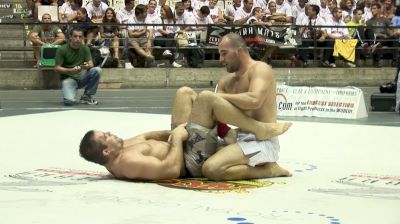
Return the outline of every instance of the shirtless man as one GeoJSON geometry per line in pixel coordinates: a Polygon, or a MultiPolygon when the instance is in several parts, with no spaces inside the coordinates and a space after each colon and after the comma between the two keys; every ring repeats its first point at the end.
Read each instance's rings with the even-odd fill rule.
{"type": "MultiPolygon", "coordinates": [[[[218,82],[217,95],[226,100],[253,119],[261,122],[270,123],[274,123],[277,121],[276,100],[276,85],[271,67],[265,63],[252,60],[247,49],[246,42],[237,34],[231,33],[224,36],[219,45],[220,62],[226,66],[228,73],[234,73],[225,76],[218,82]]],[[[279,144],[277,136],[264,141],[257,141],[254,135],[248,134],[243,129],[243,133],[239,133],[237,144],[231,144],[223,148],[217,152],[206,161],[201,169],[206,178],[216,180],[226,180],[249,179],[282,176],[292,176],[288,171],[278,166],[276,162],[278,160],[279,144]]]]}
{"type": "Polygon", "coordinates": [[[88,160],[105,166],[116,178],[125,179],[140,179],[151,180],[176,178],[189,174],[185,171],[184,160],[184,147],[185,149],[185,159],[189,157],[188,167],[191,176],[197,176],[201,175],[201,166],[206,158],[215,153],[216,149],[216,135],[208,135],[209,131],[215,126],[213,118],[225,123],[231,124],[252,132],[260,139],[266,139],[284,133],[290,127],[290,123],[269,124],[256,121],[248,117],[227,101],[219,97],[213,97],[216,95],[211,92],[203,92],[198,95],[191,89],[187,87],[182,87],[177,92],[174,102],[171,120],[171,127],[177,127],[170,131],[158,131],[150,132],[125,140],[122,139],[112,134],[99,131],[89,131],[83,138],[80,145],[80,152],[81,156],[88,160]],[[188,139],[188,133],[185,128],[185,122],[189,122],[186,128],[189,130],[190,136],[187,145],[191,147],[184,146],[183,142],[188,139]],[[192,161],[199,155],[203,160],[197,161],[192,161]],[[203,150],[203,146],[210,146],[207,150],[203,150]],[[202,131],[207,128],[207,132],[202,131]],[[209,136],[203,136],[204,133],[209,136]]]}

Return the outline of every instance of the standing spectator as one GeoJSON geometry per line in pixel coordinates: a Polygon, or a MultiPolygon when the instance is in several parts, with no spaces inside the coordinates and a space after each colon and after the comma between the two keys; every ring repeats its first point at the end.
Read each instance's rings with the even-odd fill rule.
{"type": "Polygon", "coordinates": [[[60,45],[64,43],[65,41],[65,37],[63,33],[59,27],[55,25],[51,24],[52,23],[51,19],[51,15],[45,12],[42,16],[42,24],[40,25],[36,25],[33,29],[29,35],[32,42],[33,47],[34,55],[36,59],[36,65],[37,67],[40,63],[40,50],[41,46],[48,44],[56,45],[60,45]]]}
{"type": "Polygon", "coordinates": [[[34,13],[33,12],[34,16],[34,20],[37,20],[38,18],[38,10],[39,6],[44,5],[49,5],[58,6],[56,0],[35,0],[34,13]]]}
{"type": "Polygon", "coordinates": [[[137,59],[140,66],[144,65],[141,59],[145,59],[148,67],[154,62],[154,56],[152,55],[153,33],[153,27],[144,24],[152,24],[147,17],[147,6],[140,4],[135,7],[135,16],[131,18],[128,22],[130,24],[136,24],[128,26],[128,34],[130,38],[130,43],[133,48],[135,54],[134,55],[139,57],[135,59],[137,59]]]}
{"type": "Polygon", "coordinates": [[[247,21],[251,16],[253,8],[253,0],[243,0],[243,7],[235,12],[234,20],[234,24],[238,25],[242,25],[246,23],[247,21]]]}
{"type": "Polygon", "coordinates": [[[80,99],[80,103],[92,105],[96,105],[99,103],[91,97],[96,94],[101,72],[101,68],[97,67],[93,67],[93,63],[90,51],[87,46],[82,44],[83,35],[83,31],[76,29],[72,29],[69,42],[58,49],[56,55],[55,61],[56,59],[55,71],[62,76],[61,77],[63,98],[64,105],[71,106],[77,103],[76,96],[78,88],[86,87],[84,93],[80,99]]]}
{"type": "Polygon", "coordinates": [[[164,26],[156,27],[154,43],[155,46],[160,46],[166,48],[162,54],[165,57],[169,58],[171,66],[176,68],[183,67],[175,61],[176,49],[176,44],[174,39],[175,33],[178,29],[178,27],[173,25],[175,25],[175,21],[174,16],[170,7],[166,5],[161,7],[161,18],[155,21],[158,24],[162,24],[164,26]]]}
{"type": "Polygon", "coordinates": [[[120,28],[119,23],[116,17],[115,11],[111,8],[108,8],[103,19],[103,24],[100,28],[100,32],[101,38],[105,39],[105,46],[110,47],[111,45],[114,58],[117,60],[118,64],[117,63],[118,68],[122,68],[122,66],[119,59],[119,46],[120,28]]]}
{"type": "Polygon", "coordinates": [[[92,1],[88,3],[85,7],[86,8],[88,17],[90,18],[92,22],[97,23],[101,23],[106,11],[108,7],[108,5],[100,0],[92,0],[92,1]]]}
{"type": "Polygon", "coordinates": [[[391,21],[386,18],[381,16],[381,5],[376,3],[371,5],[372,18],[366,22],[367,27],[366,34],[368,40],[371,40],[369,44],[371,47],[371,52],[373,56],[373,66],[380,67],[380,63],[381,53],[379,49],[383,46],[393,46],[393,41],[389,40],[392,36],[392,31],[389,27],[391,26],[391,21]]]}
{"type": "Polygon", "coordinates": [[[228,24],[232,24],[234,20],[235,12],[241,8],[242,6],[241,0],[233,0],[233,4],[230,5],[226,7],[224,13],[224,17],[226,20],[228,24]]]}

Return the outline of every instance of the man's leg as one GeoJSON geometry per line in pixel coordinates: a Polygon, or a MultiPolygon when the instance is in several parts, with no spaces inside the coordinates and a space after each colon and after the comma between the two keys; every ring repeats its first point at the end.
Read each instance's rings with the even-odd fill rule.
{"type": "Polygon", "coordinates": [[[97,104],[97,101],[93,100],[92,96],[96,94],[100,78],[101,71],[101,67],[94,67],[86,71],[82,72],[81,74],[81,78],[79,84],[79,88],[84,87],[85,87],[84,95],[82,97],[83,103],[90,104],[97,104]]]}
{"type": "Polygon", "coordinates": [[[172,110],[171,121],[171,127],[173,128],[179,125],[180,124],[188,122],[191,112],[193,104],[197,96],[197,93],[192,89],[188,87],[182,87],[177,90],[177,91],[174,98],[172,110]]]}
{"type": "Polygon", "coordinates": [[[63,99],[64,105],[69,106],[71,106],[76,103],[76,95],[78,87],[78,84],[75,79],[69,78],[62,80],[62,87],[63,99]]]}
{"type": "Polygon", "coordinates": [[[206,128],[212,129],[215,125],[215,121],[233,125],[238,127],[247,132],[254,133],[257,138],[261,140],[270,138],[285,133],[290,127],[292,123],[265,123],[257,121],[249,117],[229,102],[211,91],[203,91],[198,96],[194,103],[190,117],[190,122],[200,125],[206,128]]]}
{"type": "Polygon", "coordinates": [[[240,180],[247,179],[268,178],[282,176],[291,176],[290,172],[283,168],[279,166],[276,162],[268,163],[262,166],[258,166],[254,167],[248,165],[249,161],[249,157],[245,156],[241,147],[237,144],[232,144],[223,148],[206,160],[202,167],[202,171],[203,175],[209,179],[214,180],[240,180]]]}

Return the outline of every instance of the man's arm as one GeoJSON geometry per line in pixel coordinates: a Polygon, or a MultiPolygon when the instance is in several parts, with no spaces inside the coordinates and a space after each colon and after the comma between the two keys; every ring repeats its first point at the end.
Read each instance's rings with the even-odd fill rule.
{"type": "Polygon", "coordinates": [[[121,171],[123,177],[130,179],[137,179],[154,180],[167,179],[178,178],[180,174],[183,164],[183,142],[188,138],[188,133],[182,125],[172,131],[170,143],[170,148],[168,153],[165,159],[161,160],[155,157],[149,156],[138,157],[130,158],[121,158],[121,164],[122,168],[121,171]]]}
{"type": "Polygon", "coordinates": [[[264,64],[258,63],[253,70],[250,75],[250,81],[249,88],[248,92],[239,93],[235,94],[226,93],[224,90],[224,86],[226,81],[222,81],[218,83],[218,89],[217,94],[230,102],[237,107],[243,110],[249,110],[256,109],[260,108],[263,104],[267,95],[266,93],[272,85],[273,80],[272,75],[272,69],[268,65],[264,64]]]}
{"type": "Polygon", "coordinates": [[[134,137],[135,139],[140,138],[140,139],[149,140],[151,139],[161,141],[168,141],[169,136],[171,135],[171,131],[169,130],[165,130],[161,131],[153,131],[145,133],[142,134],[134,137]]]}
{"type": "Polygon", "coordinates": [[[64,43],[65,41],[65,36],[63,32],[62,34],[61,30],[59,30],[60,32],[58,32],[54,41],[52,44],[55,45],[60,45],[64,43]]]}

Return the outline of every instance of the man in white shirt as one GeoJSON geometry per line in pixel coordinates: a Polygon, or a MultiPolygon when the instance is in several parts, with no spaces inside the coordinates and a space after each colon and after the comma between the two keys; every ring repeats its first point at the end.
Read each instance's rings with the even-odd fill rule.
{"type": "MultiPolygon", "coordinates": [[[[292,16],[292,10],[289,4],[285,2],[283,1],[285,0],[276,0],[276,2],[277,12],[280,13],[284,14],[288,19],[288,20],[292,20],[290,19],[292,16]]],[[[292,21],[287,21],[290,22],[292,21]]]]}
{"type": "Polygon", "coordinates": [[[243,0],[243,7],[235,12],[234,20],[234,24],[238,25],[242,25],[246,23],[248,19],[252,16],[253,4],[253,0],[243,0]]]}
{"type": "Polygon", "coordinates": [[[86,11],[87,9],[88,17],[95,23],[102,23],[102,20],[105,14],[105,12],[108,7],[108,5],[100,0],[92,0],[92,2],[88,3],[85,7],[86,11]]]}
{"type": "Polygon", "coordinates": [[[189,30],[192,27],[188,26],[184,26],[184,25],[189,24],[195,24],[194,16],[193,14],[186,11],[182,2],[176,2],[175,7],[175,18],[176,24],[180,24],[183,26],[180,26],[180,30],[183,31],[189,30]]]}
{"type": "Polygon", "coordinates": [[[235,13],[237,10],[241,9],[242,5],[241,0],[233,0],[233,3],[225,8],[224,13],[224,17],[227,21],[228,24],[233,23],[234,19],[235,13]]]}
{"type": "Polygon", "coordinates": [[[147,66],[150,66],[154,60],[154,56],[152,55],[153,35],[153,26],[148,26],[143,24],[152,24],[147,18],[147,6],[140,4],[135,7],[135,16],[130,18],[128,21],[128,24],[135,24],[128,26],[128,33],[130,40],[130,44],[135,52],[135,56],[138,56],[137,60],[140,61],[138,66],[143,66],[146,64],[140,59],[145,59],[147,66]]]}
{"type": "MultiPolygon", "coordinates": [[[[194,17],[195,24],[200,25],[205,25],[212,24],[214,23],[210,15],[210,10],[208,6],[202,6],[198,11],[193,13],[194,17]]],[[[202,32],[206,32],[207,30],[207,26],[198,26],[193,30],[195,30],[197,39],[199,39],[202,32]]]]}

